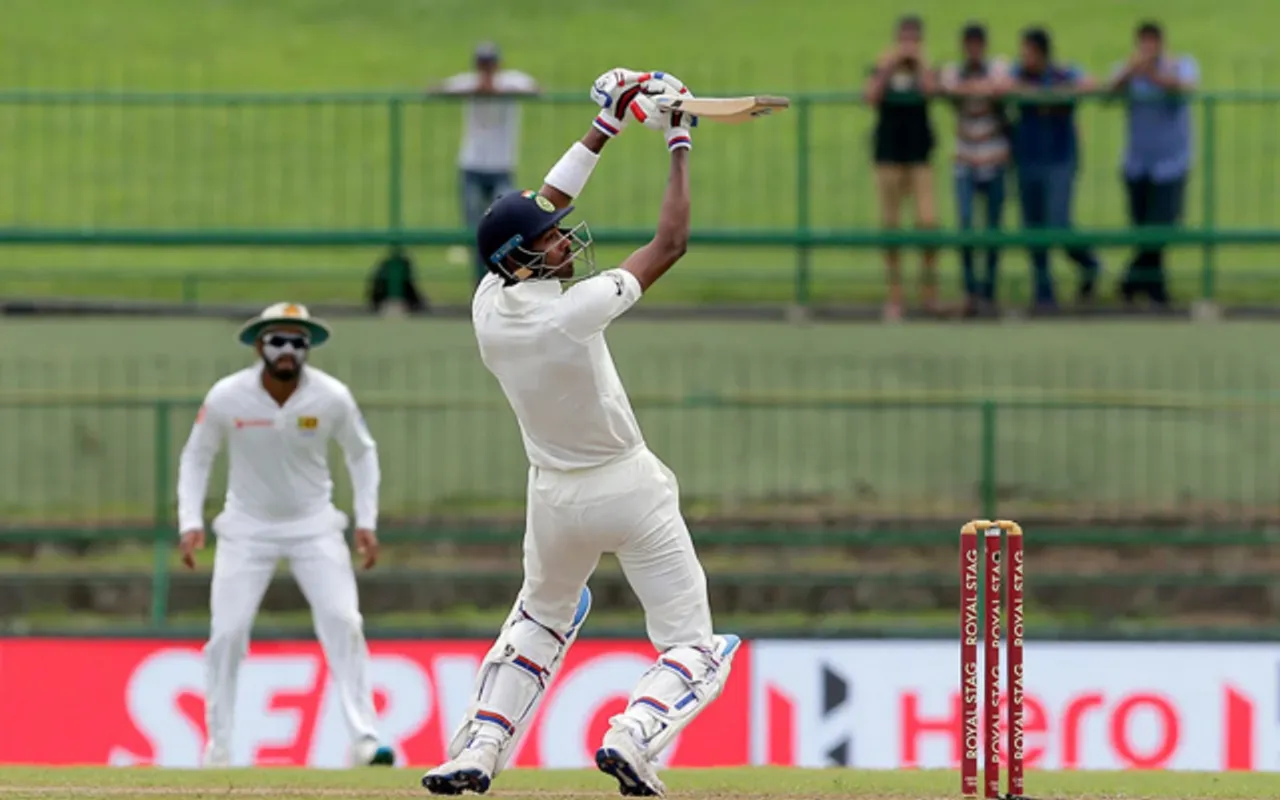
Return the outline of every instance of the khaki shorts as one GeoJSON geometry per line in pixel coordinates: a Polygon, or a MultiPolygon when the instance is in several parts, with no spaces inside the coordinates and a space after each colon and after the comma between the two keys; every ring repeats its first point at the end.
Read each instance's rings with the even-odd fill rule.
{"type": "Polygon", "coordinates": [[[934,228],[937,224],[937,215],[932,167],[926,164],[900,165],[880,163],[876,165],[876,179],[883,226],[887,228],[900,228],[902,203],[909,197],[914,199],[914,218],[917,228],[934,228]]]}

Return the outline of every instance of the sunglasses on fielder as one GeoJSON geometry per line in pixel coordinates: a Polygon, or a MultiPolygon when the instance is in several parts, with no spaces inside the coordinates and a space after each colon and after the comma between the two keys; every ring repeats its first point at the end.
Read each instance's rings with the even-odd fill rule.
{"type": "Polygon", "coordinates": [[[310,342],[308,337],[300,334],[293,334],[275,333],[267,335],[263,339],[263,344],[268,347],[282,349],[289,347],[295,350],[307,350],[310,346],[310,342]]]}

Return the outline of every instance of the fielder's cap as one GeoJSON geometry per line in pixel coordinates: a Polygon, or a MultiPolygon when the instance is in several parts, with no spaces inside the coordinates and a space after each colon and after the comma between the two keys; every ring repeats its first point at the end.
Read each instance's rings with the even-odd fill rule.
{"type": "Polygon", "coordinates": [[[496,62],[500,59],[500,51],[497,45],[492,42],[482,42],[475,48],[474,57],[477,62],[487,63],[496,62]]]}
{"type": "Polygon", "coordinates": [[[976,22],[970,22],[963,27],[962,32],[962,40],[967,41],[978,41],[985,42],[987,38],[986,28],[983,24],[976,22]]]}
{"type": "Polygon", "coordinates": [[[256,317],[243,325],[238,334],[238,339],[243,345],[251,346],[255,344],[263,332],[273,327],[300,327],[308,331],[313,347],[321,345],[330,337],[331,331],[328,325],[321,320],[312,318],[307,308],[300,304],[281,302],[268,307],[256,317]]]}
{"type": "Polygon", "coordinates": [[[487,209],[477,228],[477,248],[491,270],[501,271],[507,255],[521,247],[528,248],[537,238],[558,225],[575,208],[571,205],[558,210],[549,199],[532,190],[510,192],[500,197],[487,209]]]}

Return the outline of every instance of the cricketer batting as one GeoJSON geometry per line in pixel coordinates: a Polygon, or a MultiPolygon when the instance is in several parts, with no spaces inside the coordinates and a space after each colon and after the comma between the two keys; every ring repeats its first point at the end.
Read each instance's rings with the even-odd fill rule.
{"type": "Polygon", "coordinates": [[[674,76],[617,69],[601,75],[590,92],[601,109],[591,128],[550,170],[540,191],[510,192],[490,205],[477,229],[477,244],[490,269],[473,297],[473,323],[483,362],[501,386],[517,418],[529,462],[523,584],[512,611],[478,672],[471,706],[448,747],[449,761],[423,775],[422,784],[433,794],[483,793],[507,764],[590,609],[587,581],[603,553],[614,552],[645,611],[648,634],[660,656],[634,687],[627,710],[613,717],[594,758],[599,769],[616,779],[622,795],[661,795],[666,791],[656,772],[659,753],[722,692],[739,637],[714,634],[705,577],[680,511],[677,478],[646,445],[603,336],[608,324],[629,309],[686,251],[690,227],[688,164],[691,146],[689,117],[660,111],[649,95],[664,93],[691,95],[674,76]],[[590,177],[603,147],[632,121],[661,131],[670,154],[670,171],[655,236],[616,267],[595,275],[591,235],[584,221],[568,228],[563,222],[590,177]]]}

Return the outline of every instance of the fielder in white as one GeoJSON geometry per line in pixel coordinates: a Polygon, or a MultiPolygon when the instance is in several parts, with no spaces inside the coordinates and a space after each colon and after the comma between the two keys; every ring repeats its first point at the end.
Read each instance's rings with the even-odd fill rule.
{"type": "Polygon", "coordinates": [[[507,764],[590,609],[587,581],[604,552],[614,552],[645,610],[648,635],[659,653],[658,661],[640,678],[625,712],[614,717],[595,757],[598,768],[617,779],[622,795],[662,795],[665,790],[656,772],[659,753],[723,690],[739,638],[714,635],[704,574],[680,511],[676,477],[647,447],[605,342],[604,330],[685,254],[690,228],[688,168],[691,119],[658,111],[648,94],[688,92],[674,76],[617,69],[600,76],[591,93],[602,109],[591,130],[551,168],[540,191],[514,192],[496,200],[480,223],[476,240],[490,267],[473,298],[473,321],[482,359],[502,387],[518,419],[530,465],[524,550],[524,582],[513,610],[479,670],[471,708],[448,747],[449,761],[423,775],[422,784],[433,794],[483,793],[507,764]],[[614,268],[593,277],[591,238],[586,225],[561,226],[589,177],[605,144],[633,120],[663,131],[670,154],[670,171],[655,237],[614,268]],[[563,289],[562,280],[585,277],[563,289]]]}
{"type": "Polygon", "coordinates": [[[355,541],[367,570],[377,557],[376,528],[380,474],[376,445],[346,384],[305,362],[308,352],[328,340],[331,330],[299,305],[283,303],[271,306],[240,329],[239,342],[255,348],[260,362],[219,380],[206,395],[181,456],[178,483],[180,547],[184,564],[193,568],[195,551],[205,545],[203,509],[212,464],[225,438],[228,443],[229,469],[224,509],[211,524],[217,537],[211,588],[211,632],[205,649],[207,745],[203,764],[214,767],[248,763],[251,753],[233,750],[237,676],[261,600],[280,560],[286,560],[311,608],[315,630],[341,698],[341,707],[353,741],[351,755],[353,764],[392,764],[393,750],[379,745],[366,646],[351,555],[343,536],[350,520],[332,503],[332,482],[327,460],[328,441],[336,440],[343,449],[354,487],[355,541]]]}

